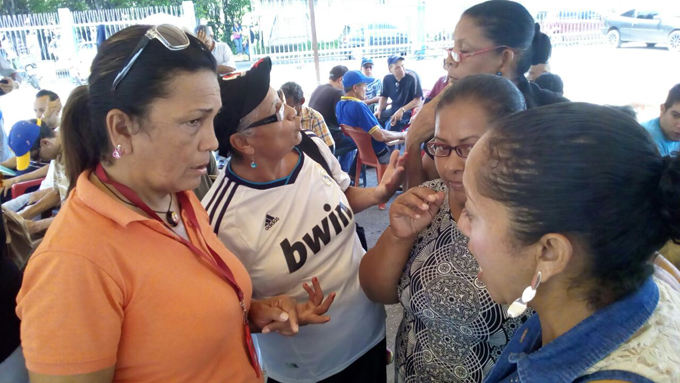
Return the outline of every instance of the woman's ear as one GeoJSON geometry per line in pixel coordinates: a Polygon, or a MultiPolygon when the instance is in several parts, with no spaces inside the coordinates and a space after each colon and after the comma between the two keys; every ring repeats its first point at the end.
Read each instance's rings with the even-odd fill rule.
{"type": "Polygon", "coordinates": [[[233,149],[241,153],[249,156],[255,153],[254,147],[249,143],[247,137],[241,134],[237,133],[230,136],[230,143],[233,149]]]}
{"type": "Polygon", "coordinates": [[[505,77],[510,78],[514,69],[515,63],[515,52],[510,49],[505,49],[501,55],[501,65],[499,70],[505,77]]]}
{"type": "Polygon", "coordinates": [[[138,130],[133,120],[129,115],[118,109],[114,109],[109,111],[106,117],[107,130],[113,147],[120,145],[124,153],[128,154],[133,153],[131,138],[132,134],[138,130]]]}
{"type": "Polygon", "coordinates": [[[539,247],[536,256],[537,270],[540,270],[542,275],[542,282],[546,282],[555,276],[565,271],[569,265],[574,255],[574,248],[569,238],[560,234],[549,233],[543,236],[537,243],[539,247]]]}

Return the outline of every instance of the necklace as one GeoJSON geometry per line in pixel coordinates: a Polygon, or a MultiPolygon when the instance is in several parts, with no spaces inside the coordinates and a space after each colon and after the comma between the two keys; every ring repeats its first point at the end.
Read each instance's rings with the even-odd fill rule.
{"type": "MultiPolygon", "coordinates": [[[[166,219],[169,224],[173,227],[177,227],[179,223],[179,217],[176,212],[171,210],[173,198],[171,193],[171,198],[169,206],[167,211],[153,211],[156,213],[161,214],[165,214],[166,219]]],[[[101,182],[103,186],[113,194],[117,198],[122,202],[130,206],[137,207],[137,206],[125,200],[119,196],[105,183],[101,182]]]]}

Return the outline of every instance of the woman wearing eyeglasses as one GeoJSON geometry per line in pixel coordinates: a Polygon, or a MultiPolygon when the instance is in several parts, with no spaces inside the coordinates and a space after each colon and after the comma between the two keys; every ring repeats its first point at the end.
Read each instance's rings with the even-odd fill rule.
{"type": "MultiPolygon", "coordinates": [[[[528,108],[568,101],[560,95],[550,91],[541,89],[535,83],[529,83],[525,76],[531,65],[548,61],[552,49],[549,37],[540,31],[539,25],[521,4],[510,1],[485,1],[466,10],[454,29],[454,46],[448,50],[452,60],[452,67],[448,74],[452,84],[470,75],[486,73],[504,77],[512,81],[523,94],[528,108]]],[[[439,98],[435,97],[430,103],[426,104],[418,114],[410,128],[406,143],[408,155],[406,166],[408,188],[415,187],[428,180],[438,178],[434,167],[432,156],[420,157],[422,145],[432,138],[434,131],[434,111],[439,98]]]]}
{"type": "Polygon", "coordinates": [[[480,383],[496,362],[504,346],[526,318],[509,319],[500,305],[492,301],[484,285],[477,278],[478,265],[467,249],[467,239],[457,227],[467,196],[461,182],[466,159],[473,146],[492,124],[501,118],[525,109],[524,97],[508,79],[492,75],[472,75],[457,82],[442,94],[436,110],[435,138],[426,148],[434,157],[437,170],[441,178],[409,190],[394,201],[390,209],[390,225],[372,249],[363,258],[360,269],[361,286],[371,300],[386,304],[402,303],[404,315],[397,335],[395,373],[397,382],[422,381],[480,383]]]}
{"type": "MultiPolygon", "coordinates": [[[[301,305],[283,295],[260,301],[251,300],[252,284],[244,266],[224,247],[213,232],[206,213],[191,191],[198,185],[217,143],[212,122],[222,104],[213,56],[200,41],[171,25],[130,27],[118,32],[103,44],[93,62],[88,86],[76,88],[66,103],[62,130],[65,160],[72,189],[66,203],[28,264],[18,300],[22,345],[32,382],[262,382],[262,375],[249,331],[279,332],[290,336],[309,321],[327,320],[323,309],[311,302],[301,305]]],[[[317,282],[312,292],[321,293],[317,282]]]]}
{"type": "Polygon", "coordinates": [[[278,334],[261,334],[256,336],[269,382],[296,383],[334,382],[373,383],[386,381],[385,354],[385,314],[383,305],[371,302],[361,290],[357,275],[360,261],[365,252],[356,231],[356,213],[387,201],[394,193],[403,179],[403,169],[398,161],[398,153],[393,153],[390,164],[379,186],[374,188],[350,188],[350,180],[324,142],[301,132],[295,109],[287,105],[284,93],[275,91],[270,85],[271,59],[265,58],[254,64],[251,70],[221,79],[222,109],[215,121],[220,153],[231,158],[203,200],[213,226],[224,244],[239,257],[253,280],[253,298],[260,299],[283,294],[299,299],[307,296],[302,284],[322,279],[325,289],[336,297],[327,314],[334,319],[322,325],[305,327],[294,337],[283,337],[278,334]]]}

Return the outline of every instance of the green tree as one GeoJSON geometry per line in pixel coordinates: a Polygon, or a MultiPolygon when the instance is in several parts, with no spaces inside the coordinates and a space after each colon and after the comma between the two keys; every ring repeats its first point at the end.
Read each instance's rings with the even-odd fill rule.
{"type": "Polygon", "coordinates": [[[214,31],[216,40],[226,42],[230,44],[232,50],[236,47],[231,39],[232,29],[236,22],[240,22],[241,18],[250,10],[250,0],[195,0],[194,3],[197,17],[206,19],[214,31]]]}

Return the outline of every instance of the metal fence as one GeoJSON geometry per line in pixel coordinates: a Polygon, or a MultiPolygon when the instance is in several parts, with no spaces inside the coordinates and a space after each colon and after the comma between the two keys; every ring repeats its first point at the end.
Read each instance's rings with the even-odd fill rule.
{"type": "Polygon", "coordinates": [[[164,6],[160,7],[152,7],[136,8],[101,10],[77,11],[73,12],[73,26],[78,43],[89,42],[97,42],[97,38],[105,39],[114,34],[122,29],[131,25],[143,23],[147,20],[155,20],[158,15],[162,15],[167,18],[174,18],[181,19],[183,16],[183,7],[179,6],[164,6]]]}
{"type": "MultiPolygon", "coordinates": [[[[353,58],[369,55],[373,57],[387,56],[394,53],[413,55],[417,57],[440,55],[443,48],[453,46],[453,30],[464,10],[481,1],[477,0],[458,1],[442,0],[415,1],[411,0],[315,0],[314,7],[319,56],[322,61],[326,58],[353,58]]],[[[252,60],[269,55],[275,60],[292,60],[307,61],[313,57],[310,9],[308,0],[251,0],[252,12],[248,18],[249,25],[244,26],[244,39],[249,40],[252,60]]],[[[605,42],[601,30],[604,18],[613,11],[598,5],[569,10],[549,2],[523,1],[543,30],[550,37],[554,46],[567,45],[600,44],[605,42]]]]}
{"type": "Polygon", "coordinates": [[[89,66],[96,53],[98,45],[111,35],[126,27],[136,24],[157,24],[166,22],[192,29],[196,21],[192,2],[183,2],[182,6],[169,6],[83,11],[71,11],[67,9],[61,9],[57,12],[40,14],[0,16],[0,54],[4,55],[17,69],[30,65],[42,67],[55,72],[58,77],[74,76],[74,72],[82,72],[80,78],[89,70],[89,66]]]}
{"type": "Polygon", "coordinates": [[[43,60],[56,60],[58,56],[58,37],[60,33],[59,17],[57,12],[50,13],[23,15],[0,16],[0,46],[6,59],[16,65],[20,65],[43,60]]]}

